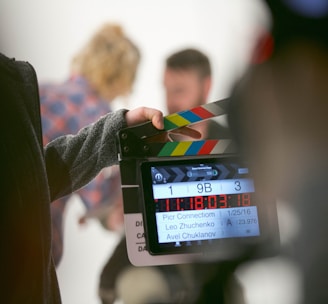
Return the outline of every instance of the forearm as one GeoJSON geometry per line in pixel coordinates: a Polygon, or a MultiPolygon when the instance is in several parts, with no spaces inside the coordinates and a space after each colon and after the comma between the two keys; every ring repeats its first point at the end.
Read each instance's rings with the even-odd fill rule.
{"type": "Polygon", "coordinates": [[[95,123],[80,130],[78,134],[74,135],[69,135],[58,138],[48,144],[45,148],[45,156],[46,160],[48,177],[51,195],[52,200],[67,194],[78,189],[87,183],[99,173],[102,168],[115,164],[117,164],[116,135],[119,130],[127,125],[123,116],[127,110],[122,110],[108,114],[100,119],[95,123]]]}

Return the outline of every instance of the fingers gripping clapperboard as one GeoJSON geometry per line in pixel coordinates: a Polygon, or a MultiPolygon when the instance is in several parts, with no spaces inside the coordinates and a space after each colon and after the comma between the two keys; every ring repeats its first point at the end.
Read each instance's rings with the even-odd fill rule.
{"type": "Polygon", "coordinates": [[[139,266],[175,264],[206,260],[230,260],[268,255],[276,251],[279,243],[276,205],[272,199],[258,196],[253,178],[246,163],[242,162],[232,138],[221,139],[219,128],[214,126],[214,132],[219,137],[193,140],[174,141],[174,133],[178,134],[182,127],[195,127],[205,121],[226,116],[229,99],[225,99],[164,117],[164,130],[157,130],[150,122],[136,126],[123,129],[119,132],[117,138],[124,208],[125,229],[128,255],[132,264],[139,266]]]}

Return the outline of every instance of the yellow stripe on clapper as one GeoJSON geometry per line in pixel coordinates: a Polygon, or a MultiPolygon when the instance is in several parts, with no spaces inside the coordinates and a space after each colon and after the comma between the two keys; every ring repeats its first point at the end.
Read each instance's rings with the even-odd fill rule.
{"type": "Polygon", "coordinates": [[[191,123],[190,122],[190,121],[177,114],[174,114],[167,116],[166,119],[173,123],[177,126],[185,126],[191,123]]]}
{"type": "Polygon", "coordinates": [[[185,155],[186,152],[189,148],[192,143],[193,142],[187,141],[185,142],[180,142],[174,150],[172,151],[171,156],[176,156],[185,155]]]}

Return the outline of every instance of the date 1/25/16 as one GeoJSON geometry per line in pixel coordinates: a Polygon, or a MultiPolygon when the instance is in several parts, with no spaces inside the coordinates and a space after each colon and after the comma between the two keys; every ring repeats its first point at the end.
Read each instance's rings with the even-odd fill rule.
{"type": "Polygon", "coordinates": [[[216,209],[226,208],[241,207],[247,207],[252,205],[252,193],[243,193],[241,194],[226,194],[203,196],[187,197],[177,198],[173,198],[155,199],[154,201],[156,205],[156,211],[159,212],[177,211],[190,210],[216,209]]]}

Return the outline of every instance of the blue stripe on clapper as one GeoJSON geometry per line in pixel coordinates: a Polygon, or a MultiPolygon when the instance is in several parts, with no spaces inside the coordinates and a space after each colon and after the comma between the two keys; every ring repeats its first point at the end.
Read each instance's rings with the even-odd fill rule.
{"type": "Polygon", "coordinates": [[[185,155],[197,155],[199,150],[200,150],[204,143],[204,141],[194,141],[186,152],[185,155]]]}

